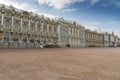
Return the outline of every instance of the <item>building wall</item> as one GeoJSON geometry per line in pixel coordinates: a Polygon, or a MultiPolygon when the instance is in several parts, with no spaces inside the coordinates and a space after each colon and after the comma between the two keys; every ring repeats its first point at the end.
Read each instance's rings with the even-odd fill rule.
{"type": "Polygon", "coordinates": [[[76,22],[70,22],[63,20],[58,20],[52,19],[45,17],[42,15],[40,16],[31,12],[24,11],[11,7],[13,6],[8,6],[2,5],[0,8],[0,40],[0,44],[2,47],[15,48],[19,48],[17,47],[24,48],[39,48],[40,46],[41,45],[46,46],[44,45],[48,45],[65,46],[70,45],[70,47],[84,47],[85,43],[84,35],[85,36],[83,27],[80,25],[76,24],[76,22]]]}
{"type": "Polygon", "coordinates": [[[115,45],[118,45],[118,38],[119,40],[118,36],[113,37],[115,38],[115,45]]]}
{"type": "Polygon", "coordinates": [[[95,31],[86,30],[85,33],[86,43],[86,47],[94,47],[94,46],[98,47],[102,47],[103,45],[103,34],[95,32],[95,31]]]}
{"type": "Polygon", "coordinates": [[[60,46],[62,46],[66,47],[68,45],[71,47],[84,47],[85,45],[85,36],[84,29],[81,25],[74,23],[76,22],[71,23],[73,22],[67,22],[62,19],[61,21],[60,19],[60,23],[59,28],[60,28],[59,35],[59,42],[60,46]]]}
{"type": "Polygon", "coordinates": [[[29,48],[40,47],[40,45],[48,45],[50,44],[57,45],[58,39],[58,34],[57,36],[58,32],[57,30],[58,26],[58,22],[54,21],[56,20],[50,19],[48,18],[41,15],[41,16],[33,14],[34,13],[30,12],[19,10],[10,6],[11,7],[2,5],[0,8],[0,46],[4,47],[19,48],[17,47],[23,48],[27,48],[25,47],[29,48]]]}
{"type": "Polygon", "coordinates": [[[104,47],[109,47],[109,41],[110,43],[109,39],[109,35],[106,31],[106,33],[104,33],[104,39],[103,37],[104,43],[104,47]]]}
{"type": "Polygon", "coordinates": [[[109,34],[109,46],[114,46],[115,42],[115,38],[113,34],[109,34]]]}

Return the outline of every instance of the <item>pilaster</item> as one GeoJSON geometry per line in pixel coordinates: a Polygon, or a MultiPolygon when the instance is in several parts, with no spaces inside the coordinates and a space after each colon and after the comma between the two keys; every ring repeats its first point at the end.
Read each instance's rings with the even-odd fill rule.
{"type": "Polygon", "coordinates": [[[30,19],[28,22],[29,32],[30,30],[30,19]]]}
{"type": "Polygon", "coordinates": [[[23,25],[22,27],[23,23],[22,25],[23,19],[21,17],[21,26],[20,26],[22,31],[23,27],[22,29],[23,25]]]}
{"type": "Polygon", "coordinates": [[[52,33],[54,33],[54,25],[52,25],[52,33]]]}
{"type": "Polygon", "coordinates": [[[35,25],[36,23],[35,30],[37,32],[38,25],[37,24],[37,20],[36,22],[35,25]]]}
{"type": "Polygon", "coordinates": [[[3,25],[4,18],[4,14],[2,12],[2,18],[1,25],[3,25]]]}
{"type": "Polygon", "coordinates": [[[13,29],[14,17],[12,15],[12,31],[13,29]]]}

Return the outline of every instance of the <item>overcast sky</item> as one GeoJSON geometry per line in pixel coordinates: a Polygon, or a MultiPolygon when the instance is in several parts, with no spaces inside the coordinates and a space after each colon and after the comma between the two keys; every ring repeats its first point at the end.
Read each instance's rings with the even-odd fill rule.
{"type": "Polygon", "coordinates": [[[29,11],[33,11],[34,13],[43,14],[46,16],[54,18],[55,17],[63,17],[68,20],[73,20],[77,22],[86,26],[86,28],[88,28],[94,30],[99,30],[111,32],[114,31],[115,33],[116,34],[120,36],[120,0],[0,0],[0,3],[3,4],[8,5],[12,5],[17,8],[22,9],[29,11]]]}

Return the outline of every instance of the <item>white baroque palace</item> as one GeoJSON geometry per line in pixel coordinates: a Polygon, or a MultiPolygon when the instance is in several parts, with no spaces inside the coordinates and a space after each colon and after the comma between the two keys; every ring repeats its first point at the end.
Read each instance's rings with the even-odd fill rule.
{"type": "Polygon", "coordinates": [[[0,48],[40,48],[41,46],[44,47],[49,47],[53,46],[56,47],[91,47],[95,46],[100,47],[104,47],[115,46],[119,44],[119,40],[120,40],[117,35],[114,35],[114,33],[111,34],[107,32],[103,32],[93,31],[85,28],[84,26],[77,23],[73,21],[69,21],[62,18],[57,18],[53,19],[46,17],[43,15],[38,15],[31,12],[29,12],[14,8],[13,6],[8,6],[1,4],[0,5],[0,48]]]}
{"type": "Polygon", "coordinates": [[[74,22],[70,22],[63,19],[51,19],[42,15],[33,14],[32,12],[29,12],[17,9],[12,6],[0,5],[0,47],[9,48],[38,48],[42,45],[43,46],[52,45],[58,47],[56,46],[63,47],[68,46],[68,45],[72,47],[83,47],[85,44],[85,40],[84,36],[85,32],[84,31],[84,27],[82,27],[74,22]]]}

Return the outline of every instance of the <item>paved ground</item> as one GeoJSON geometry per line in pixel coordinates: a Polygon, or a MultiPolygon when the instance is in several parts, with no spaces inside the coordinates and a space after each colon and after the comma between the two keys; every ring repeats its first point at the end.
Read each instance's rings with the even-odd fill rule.
{"type": "Polygon", "coordinates": [[[120,80],[120,48],[87,48],[85,49],[0,49],[0,80],[120,80]]]}

